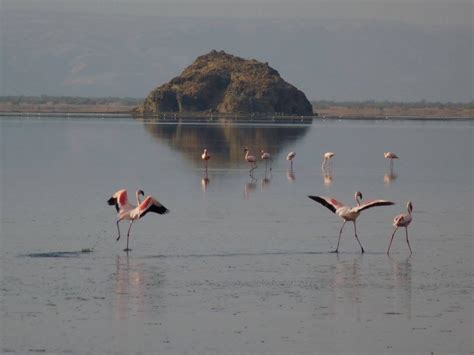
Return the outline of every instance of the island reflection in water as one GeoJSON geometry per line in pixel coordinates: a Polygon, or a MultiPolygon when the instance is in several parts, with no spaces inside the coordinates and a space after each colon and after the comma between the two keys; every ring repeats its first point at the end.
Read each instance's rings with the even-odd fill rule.
{"type": "Polygon", "coordinates": [[[209,125],[203,124],[159,124],[144,121],[145,130],[158,140],[166,142],[169,146],[178,151],[197,166],[203,166],[201,155],[204,148],[208,149],[211,156],[209,168],[215,167],[226,168],[240,166],[245,163],[243,150],[246,146],[253,155],[257,157],[259,165],[264,164],[260,159],[260,153],[262,149],[270,153],[274,158],[281,153],[286,154],[286,150],[309,131],[311,125],[238,125],[226,123],[209,125]]]}

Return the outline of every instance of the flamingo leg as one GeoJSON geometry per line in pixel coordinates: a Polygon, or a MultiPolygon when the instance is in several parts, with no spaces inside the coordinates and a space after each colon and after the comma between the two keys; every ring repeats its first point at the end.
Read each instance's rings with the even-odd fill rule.
{"type": "Polygon", "coordinates": [[[357,240],[361,248],[361,252],[364,253],[364,248],[363,248],[359,239],[357,235],[356,226],[356,222],[355,220],[353,221],[354,225],[354,229],[355,237],[357,240]]]}
{"type": "Polygon", "coordinates": [[[254,162],[249,172],[249,174],[252,178],[253,176],[253,171],[257,168],[257,164],[255,163],[254,162]]]}
{"type": "Polygon", "coordinates": [[[345,225],[347,221],[344,221],[344,222],[340,230],[337,246],[335,250],[332,252],[337,253],[338,253],[338,250],[339,246],[342,233],[344,226],[345,225]]]}
{"type": "Polygon", "coordinates": [[[117,241],[120,239],[121,235],[120,236],[120,231],[119,224],[120,220],[116,220],[118,221],[116,223],[118,231],[118,236],[116,240],[117,241]]]}
{"type": "Polygon", "coordinates": [[[387,256],[389,253],[389,251],[391,247],[394,236],[399,227],[396,227],[391,237],[391,238],[387,252],[387,256]]]}
{"type": "Polygon", "coordinates": [[[408,229],[409,228],[405,227],[406,233],[406,239],[410,252],[410,254],[412,254],[412,250],[409,242],[408,235],[408,229]]]}
{"type": "Polygon", "coordinates": [[[323,159],[322,166],[321,164],[321,168],[324,174],[325,171],[325,165],[326,159],[323,159]]]}
{"type": "Polygon", "coordinates": [[[131,228],[133,224],[134,220],[133,219],[130,223],[130,224],[127,234],[127,244],[126,249],[123,250],[127,252],[131,250],[130,248],[129,250],[129,237],[131,228]]]}
{"type": "Polygon", "coordinates": [[[273,160],[274,159],[270,158],[270,171],[272,171],[272,166],[273,160]]]}

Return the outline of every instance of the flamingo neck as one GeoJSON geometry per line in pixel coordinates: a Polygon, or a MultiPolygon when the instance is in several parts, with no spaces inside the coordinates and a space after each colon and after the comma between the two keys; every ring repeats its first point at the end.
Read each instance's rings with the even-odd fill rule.
{"type": "Polygon", "coordinates": [[[136,192],[136,200],[137,206],[139,206],[141,202],[140,199],[140,195],[138,189],[136,192]]]}

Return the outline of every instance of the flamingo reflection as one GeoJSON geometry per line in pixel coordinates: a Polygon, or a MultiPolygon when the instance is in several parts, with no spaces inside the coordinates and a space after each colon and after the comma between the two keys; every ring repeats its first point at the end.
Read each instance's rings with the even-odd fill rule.
{"type": "Polygon", "coordinates": [[[361,282],[360,271],[360,264],[362,260],[362,254],[351,261],[347,260],[341,260],[338,254],[334,277],[332,286],[335,294],[334,297],[334,312],[339,315],[345,318],[348,314],[352,314],[356,320],[360,320],[360,306],[361,302],[360,287],[361,282]]]}
{"type": "Polygon", "coordinates": [[[290,182],[292,182],[296,180],[296,179],[293,168],[291,166],[290,168],[287,172],[286,177],[287,175],[287,180],[290,182]]]}
{"type": "Polygon", "coordinates": [[[270,184],[272,177],[272,173],[269,174],[271,175],[267,175],[267,171],[265,171],[265,174],[261,181],[261,184],[262,190],[267,188],[270,184]]]}
{"type": "Polygon", "coordinates": [[[116,260],[115,283],[115,303],[114,305],[116,317],[122,320],[128,318],[129,314],[134,314],[139,312],[143,312],[143,309],[146,304],[144,295],[145,293],[145,279],[141,264],[137,263],[130,263],[128,253],[126,257],[117,256],[116,260]]]}
{"type": "Polygon", "coordinates": [[[254,190],[255,191],[257,184],[256,185],[257,179],[252,176],[254,175],[251,175],[251,180],[244,185],[244,199],[249,199],[251,192],[252,194],[254,190]]]}
{"type": "Polygon", "coordinates": [[[327,187],[330,187],[328,186],[332,185],[333,181],[333,177],[331,173],[324,173],[323,176],[324,185],[327,187]]]}
{"type": "Polygon", "coordinates": [[[389,255],[388,258],[390,262],[392,273],[393,291],[395,295],[394,299],[396,303],[394,305],[395,309],[395,313],[405,313],[408,319],[411,319],[412,288],[412,266],[410,262],[411,256],[409,256],[402,261],[396,260],[389,255]]]}
{"type": "Polygon", "coordinates": [[[202,179],[201,177],[201,186],[203,191],[206,191],[210,182],[210,178],[209,180],[207,173],[202,179]]]}
{"type": "Polygon", "coordinates": [[[384,182],[386,185],[390,185],[392,181],[396,180],[398,176],[391,168],[389,172],[384,174],[384,182]]]}

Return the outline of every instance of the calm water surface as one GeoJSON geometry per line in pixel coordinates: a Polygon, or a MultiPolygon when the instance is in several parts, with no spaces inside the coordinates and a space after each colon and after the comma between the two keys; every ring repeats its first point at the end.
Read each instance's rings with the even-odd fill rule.
{"type": "Polygon", "coordinates": [[[2,352],[147,352],[177,354],[265,353],[272,354],[351,353],[471,353],[473,349],[473,262],[473,122],[406,122],[358,121],[316,122],[310,126],[160,125],[124,119],[32,119],[4,118],[0,120],[1,146],[1,210],[0,343],[2,352]],[[125,238],[116,243],[115,210],[105,201],[120,188],[127,188],[132,201],[135,189],[140,188],[159,199],[172,212],[164,216],[149,214],[132,228],[131,253],[124,254],[125,238]],[[329,253],[336,245],[341,222],[332,212],[308,199],[307,194],[331,196],[352,205],[354,191],[361,190],[365,198],[385,198],[395,201],[397,205],[364,211],[358,221],[358,235],[367,252],[361,256],[350,224],[346,226],[338,255],[329,253]],[[395,238],[390,258],[385,254],[391,233],[393,216],[404,211],[407,199],[414,203],[414,221],[409,231],[413,254],[410,258],[402,230],[395,238]],[[275,157],[271,171],[260,161],[252,179],[242,158],[245,145],[256,155],[263,148],[275,157]],[[331,176],[321,174],[321,156],[326,151],[336,152],[331,176]],[[206,146],[212,155],[207,179],[199,155],[206,146]],[[382,152],[392,150],[400,156],[391,173],[382,152]],[[289,170],[286,153],[296,151],[293,171],[289,170]],[[94,247],[94,253],[81,253],[81,249],[94,247]]]}

